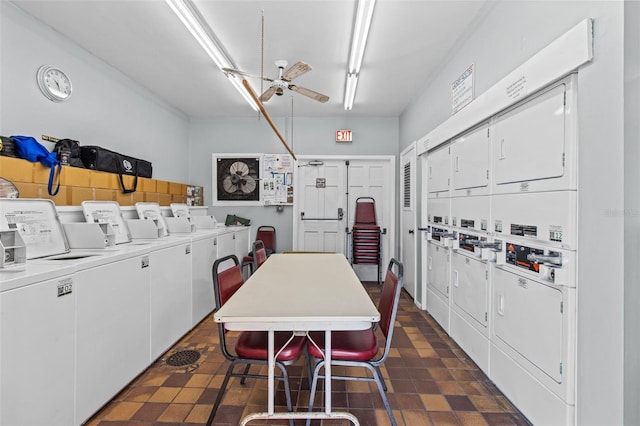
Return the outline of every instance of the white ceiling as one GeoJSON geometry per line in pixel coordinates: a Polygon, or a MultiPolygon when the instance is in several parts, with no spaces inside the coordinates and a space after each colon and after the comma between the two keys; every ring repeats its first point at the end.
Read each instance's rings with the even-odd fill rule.
{"type": "MultiPolygon", "coordinates": [[[[290,91],[281,97],[275,96],[265,105],[271,116],[281,117],[292,115],[305,117],[398,116],[420,91],[485,5],[486,0],[377,0],[353,110],[343,110],[343,97],[351,31],[356,5],[355,0],[193,0],[201,13],[240,69],[254,75],[260,75],[262,15],[264,18],[264,76],[277,77],[274,61],[283,58],[291,64],[301,59],[313,66],[312,71],[297,78],[293,83],[329,95],[330,101],[323,104],[290,91]]],[[[13,0],[14,4],[76,42],[81,46],[153,92],[176,108],[193,117],[242,117],[256,114],[215,65],[163,0],[13,0]]],[[[255,91],[260,92],[260,79],[249,79],[255,91]]]]}

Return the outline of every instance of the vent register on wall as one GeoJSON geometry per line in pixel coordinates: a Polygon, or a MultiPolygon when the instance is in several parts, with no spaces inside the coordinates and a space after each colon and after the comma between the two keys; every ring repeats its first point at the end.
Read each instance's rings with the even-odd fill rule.
{"type": "Polygon", "coordinates": [[[293,203],[293,158],[287,154],[213,154],[212,158],[213,166],[213,205],[237,205],[252,206],[275,205],[289,205],[293,203]]]}

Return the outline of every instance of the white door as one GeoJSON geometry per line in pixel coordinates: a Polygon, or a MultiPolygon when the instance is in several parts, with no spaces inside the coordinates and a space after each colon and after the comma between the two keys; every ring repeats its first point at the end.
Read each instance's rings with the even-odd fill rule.
{"type": "MultiPolygon", "coordinates": [[[[351,260],[351,253],[349,233],[354,225],[355,210],[357,197],[371,197],[375,200],[376,222],[381,230],[381,250],[380,275],[382,276],[391,257],[395,256],[394,244],[395,236],[395,156],[363,156],[341,157],[332,156],[318,157],[302,157],[298,158],[298,165],[294,178],[294,221],[293,250],[302,251],[325,251],[341,253],[351,260]]],[[[378,273],[377,265],[353,264],[354,270],[362,281],[375,281],[378,273]]]]}
{"type": "Polygon", "coordinates": [[[346,254],[346,236],[347,220],[345,213],[347,207],[346,180],[346,165],[345,160],[325,160],[313,161],[301,160],[297,170],[295,203],[297,207],[294,211],[294,223],[296,223],[297,236],[294,240],[294,250],[305,251],[321,251],[334,252],[346,254]]]}
{"type": "Polygon", "coordinates": [[[400,259],[404,267],[403,287],[415,300],[416,294],[416,227],[416,198],[415,194],[416,184],[416,157],[415,142],[401,153],[400,180],[401,207],[400,212],[400,228],[401,232],[400,259]]]}

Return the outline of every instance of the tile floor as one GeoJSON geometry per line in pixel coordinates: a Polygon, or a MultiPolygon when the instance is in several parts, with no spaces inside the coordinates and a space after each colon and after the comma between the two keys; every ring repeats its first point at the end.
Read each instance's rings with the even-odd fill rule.
{"type": "MultiPolygon", "coordinates": [[[[389,389],[387,395],[399,425],[529,425],[528,421],[500,392],[486,376],[446,334],[428,314],[417,309],[407,294],[402,292],[391,352],[382,370],[389,389]]],[[[88,426],[203,425],[207,419],[228,365],[218,348],[217,327],[209,316],[111,401],[88,422],[88,426]],[[187,349],[196,350],[202,354],[196,363],[187,367],[173,367],[165,363],[166,358],[177,351],[187,349]]],[[[335,408],[349,411],[358,417],[361,425],[381,426],[391,424],[374,383],[334,381],[332,399],[335,408]]],[[[266,380],[249,380],[243,385],[233,378],[213,423],[220,426],[237,425],[247,413],[266,411],[267,401],[266,380]]],[[[298,411],[306,411],[309,398],[309,385],[303,360],[289,368],[293,399],[298,411]]],[[[276,393],[276,410],[287,411],[282,390],[276,393]]],[[[379,286],[375,283],[364,283],[376,303],[379,296],[379,286]]],[[[322,426],[351,424],[343,420],[324,420],[322,426]]],[[[248,424],[280,424],[287,425],[289,421],[256,421],[248,424]]],[[[319,393],[315,401],[323,401],[319,393]]],[[[317,420],[312,423],[319,426],[321,421],[317,420]]],[[[297,420],[296,425],[306,422],[297,420]]]]}

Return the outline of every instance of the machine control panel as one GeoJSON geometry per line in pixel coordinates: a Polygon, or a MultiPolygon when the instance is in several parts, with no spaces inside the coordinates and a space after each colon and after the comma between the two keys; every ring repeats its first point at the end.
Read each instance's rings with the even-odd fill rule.
{"type": "Polygon", "coordinates": [[[529,260],[529,255],[544,255],[544,250],[524,246],[511,243],[506,243],[506,263],[535,272],[539,272],[541,266],[537,263],[529,260]]]}

